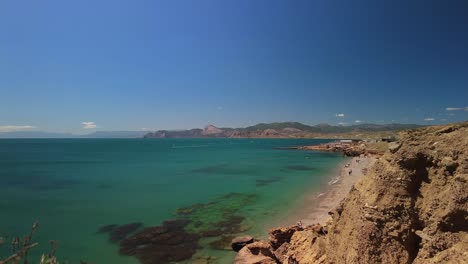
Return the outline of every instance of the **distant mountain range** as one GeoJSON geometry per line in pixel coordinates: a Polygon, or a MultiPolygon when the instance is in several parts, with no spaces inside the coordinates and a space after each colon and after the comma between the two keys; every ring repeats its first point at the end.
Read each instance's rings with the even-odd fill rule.
{"type": "Polygon", "coordinates": [[[354,133],[365,132],[393,132],[420,127],[423,125],[409,124],[386,124],[382,125],[378,124],[361,124],[346,126],[335,126],[327,124],[320,124],[312,126],[303,124],[298,122],[281,122],[277,123],[262,123],[244,128],[219,128],[212,125],[208,125],[204,129],[176,130],[161,130],[148,133],[143,137],[148,138],[291,138],[310,137],[334,134],[354,133]]]}
{"type": "Polygon", "coordinates": [[[356,133],[361,132],[367,133],[372,132],[392,132],[420,127],[423,125],[409,124],[361,124],[346,126],[337,126],[326,124],[308,125],[297,122],[280,122],[276,123],[260,123],[256,125],[243,128],[219,128],[213,125],[208,125],[203,129],[197,128],[185,130],[159,130],[154,132],[138,131],[98,131],[84,135],[79,135],[67,133],[56,133],[37,131],[0,132],[0,138],[143,138],[239,138],[288,138],[315,137],[336,134],[356,133]]]}

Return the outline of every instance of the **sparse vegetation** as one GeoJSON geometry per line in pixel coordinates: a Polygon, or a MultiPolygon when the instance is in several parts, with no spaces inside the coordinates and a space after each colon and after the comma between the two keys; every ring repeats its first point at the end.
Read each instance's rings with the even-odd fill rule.
{"type": "MultiPolygon", "coordinates": [[[[8,236],[10,235],[0,233],[0,246],[6,246],[5,243],[11,239],[11,249],[12,253],[6,257],[0,256],[0,264],[17,264],[22,263],[27,264],[35,262],[29,262],[28,257],[29,251],[40,244],[37,242],[33,242],[33,237],[40,224],[36,222],[32,225],[30,233],[22,238],[17,236],[8,236]]],[[[57,241],[51,240],[50,242],[52,249],[50,253],[46,254],[42,254],[39,264],[59,264],[55,256],[57,249],[57,241]]]]}

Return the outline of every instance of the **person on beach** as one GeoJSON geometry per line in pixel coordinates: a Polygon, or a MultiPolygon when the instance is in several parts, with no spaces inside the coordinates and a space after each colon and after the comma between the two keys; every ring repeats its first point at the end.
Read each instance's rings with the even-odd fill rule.
{"type": "Polygon", "coordinates": [[[350,177],[352,173],[352,169],[350,169],[349,171],[349,175],[350,177]]]}

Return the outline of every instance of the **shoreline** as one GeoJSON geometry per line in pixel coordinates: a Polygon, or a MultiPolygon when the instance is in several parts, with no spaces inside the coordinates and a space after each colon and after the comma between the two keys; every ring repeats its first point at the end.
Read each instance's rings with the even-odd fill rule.
{"type": "Polygon", "coordinates": [[[312,225],[318,223],[324,225],[330,217],[327,213],[334,209],[347,195],[355,183],[364,175],[363,170],[370,168],[377,159],[375,156],[369,156],[365,157],[351,157],[339,163],[335,170],[327,177],[327,181],[317,188],[313,188],[313,191],[306,192],[302,197],[298,199],[297,204],[284,218],[277,222],[277,226],[288,226],[301,223],[304,226],[312,225]],[[349,170],[353,170],[350,176],[349,170]]]}

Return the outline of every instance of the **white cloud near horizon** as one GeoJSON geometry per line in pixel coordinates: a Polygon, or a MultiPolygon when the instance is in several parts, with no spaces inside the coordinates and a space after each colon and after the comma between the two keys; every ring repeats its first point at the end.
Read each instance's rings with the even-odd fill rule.
{"type": "Polygon", "coordinates": [[[83,129],[93,129],[97,127],[98,126],[94,123],[96,122],[82,122],[81,124],[83,125],[83,129]]]}
{"type": "Polygon", "coordinates": [[[436,119],[432,118],[425,118],[424,121],[433,121],[436,119]]]}
{"type": "Polygon", "coordinates": [[[353,122],[357,123],[361,123],[363,121],[359,120],[356,120],[353,122]]]}
{"type": "Polygon", "coordinates": [[[468,107],[448,107],[447,106],[446,111],[468,111],[468,107]]]}
{"type": "Polygon", "coordinates": [[[345,122],[339,122],[338,125],[343,125],[341,126],[346,125],[348,124],[345,122]]]}
{"type": "Polygon", "coordinates": [[[334,116],[338,117],[342,117],[346,116],[342,113],[338,113],[340,114],[337,114],[334,116]]]}
{"type": "Polygon", "coordinates": [[[21,126],[15,125],[6,125],[4,126],[0,126],[0,132],[11,132],[25,130],[37,128],[35,126],[27,125],[19,125],[21,126]]]}

